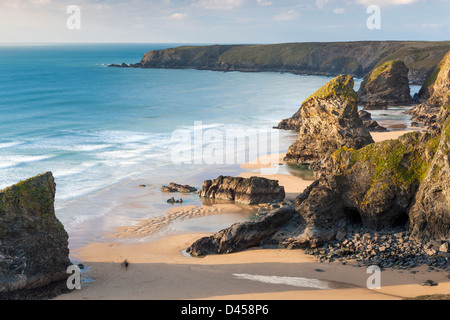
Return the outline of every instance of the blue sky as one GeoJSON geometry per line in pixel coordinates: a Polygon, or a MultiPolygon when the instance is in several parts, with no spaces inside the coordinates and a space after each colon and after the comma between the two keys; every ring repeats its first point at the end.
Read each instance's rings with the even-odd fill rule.
{"type": "Polygon", "coordinates": [[[0,42],[112,42],[175,43],[268,43],[326,41],[378,40],[450,40],[450,0],[266,0],[71,0],[0,0],[0,42]],[[366,12],[368,5],[379,5],[381,12],[381,30],[371,30],[367,28],[366,22],[370,15],[366,12]],[[81,30],[69,30],[65,23],[70,16],[66,11],[69,5],[77,5],[81,11],[81,30]]]}

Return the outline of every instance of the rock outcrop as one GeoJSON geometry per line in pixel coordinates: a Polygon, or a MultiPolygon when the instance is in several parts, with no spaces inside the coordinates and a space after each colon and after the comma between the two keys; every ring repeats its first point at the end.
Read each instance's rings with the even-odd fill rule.
{"type": "Polygon", "coordinates": [[[422,87],[419,93],[419,101],[423,102],[405,113],[412,115],[412,121],[421,122],[428,126],[433,125],[436,121],[437,116],[440,111],[441,106],[450,105],[450,51],[449,51],[425,82],[422,87]]]}
{"type": "Polygon", "coordinates": [[[68,235],[55,215],[54,207],[55,185],[53,175],[49,172],[21,182],[0,192],[0,296],[4,298],[15,297],[17,291],[36,289],[54,283],[65,283],[67,279],[66,269],[71,263],[69,259],[68,235]]]}
{"type": "Polygon", "coordinates": [[[188,185],[182,185],[171,182],[168,186],[162,186],[161,189],[162,192],[172,193],[173,192],[186,193],[190,193],[195,192],[198,190],[196,188],[188,185]]]}
{"type": "Polygon", "coordinates": [[[299,109],[292,117],[285,119],[281,120],[279,124],[275,127],[273,128],[278,129],[285,130],[289,130],[297,132],[300,130],[301,122],[302,124],[301,112],[301,108],[299,108],[299,109]]]}
{"type": "Polygon", "coordinates": [[[204,181],[200,195],[202,197],[214,199],[235,201],[244,204],[254,204],[276,202],[282,201],[285,197],[285,191],[283,186],[279,186],[278,181],[260,177],[252,177],[248,178],[224,176],[219,176],[217,179],[204,181]]]}
{"type": "Polygon", "coordinates": [[[265,240],[269,238],[291,219],[295,212],[294,208],[290,207],[283,207],[275,210],[264,217],[253,221],[249,221],[241,223],[237,223],[211,236],[202,238],[190,246],[186,251],[194,256],[201,256],[209,254],[220,254],[240,251],[251,247],[260,246],[265,240]]]}
{"type": "Polygon", "coordinates": [[[364,125],[368,128],[370,132],[384,132],[389,131],[384,127],[379,125],[377,121],[373,120],[370,113],[364,110],[361,110],[357,112],[364,125]]]}
{"type": "Polygon", "coordinates": [[[374,143],[358,150],[345,147],[338,149],[328,158],[318,179],[295,199],[295,214],[275,210],[265,217],[250,223],[251,229],[238,224],[232,225],[232,229],[226,229],[206,240],[199,240],[191,246],[192,251],[202,255],[212,253],[231,252],[255,246],[272,246],[288,248],[316,248],[320,245],[332,240],[343,240],[350,229],[378,231],[409,227],[411,231],[411,237],[415,239],[436,240],[441,244],[450,241],[450,186],[450,166],[448,154],[450,146],[450,119],[444,109],[440,118],[447,118],[442,126],[424,133],[412,132],[404,135],[397,139],[374,143]],[[254,230],[266,230],[262,235],[254,230]],[[234,245],[235,239],[239,239],[239,246],[234,245]],[[272,229],[270,221],[277,221],[272,229]]]}
{"type": "Polygon", "coordinates": [[[304,164],[312,164],[318,162],[325,156],[344,146],[351,148],[359,149],[374,142],[368,130],[363,124],[358,114],[357,103],[357,93],[353,90],[354,82],[352,77],[347,75],[341,75],[328,82],[302,103],[300,110],[300,116],[302,120],[300,125],[298,139],[295,143],[290,146],[284,160],[304,164]]]}
{"type": "Polygon", "coordinates": [[[410,90],[408,76],[408,69],[403,61],[399,60],[393,60],[385,63],[377,67],[364,77],[364,79],[358,91],[358,100],[360,105],[364,106],[366,110],[385,109],[389,106],[407,106],[412,104],[412,99],[410,95],[410,90]]]}

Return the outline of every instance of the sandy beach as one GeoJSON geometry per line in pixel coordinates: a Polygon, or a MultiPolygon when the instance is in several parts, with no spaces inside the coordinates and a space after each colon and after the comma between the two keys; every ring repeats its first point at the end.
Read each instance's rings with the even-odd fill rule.
{"type": "MultiPolygon", "coordinates": [[[[368,289],[366,284],[369,276],[365,267],[358,267],[352,262],[345,265],[339,262],[319,263],[315,257],[307,255],[301,250],[265,249],[256,248],[242,252],[224,255],[213,255],[200,258],[194,258],[184,253],[185,249],[196,240],[211,233],[193,231],[201,219],[220,219],[227,216],[229,220],[246,220],[253,214],[255,207],[225,203],[205,203],[201,206],[187,205],[176,207],[156,217],[141,221],[135,225],[121,227],[97,240],[71,252],[72,256],[84,264],[83,278],[87,279],[80,290],[58,296],[55,300],[90,299],[138,299],[161,300],[195,299],[256,300],[301,300],[305,299],[334,300],[344,299],[371,300],[401,299],[423,295],[450,293],[450,280],[447,273],[427,270],[426,265],[414,269],[414,275],[407,270],[385,270],[381,272],[381,289],[368,289]],[[430,279],[437,282],[438,286],[428,287],[419,284],[430,279]],[[123,264],[124,260],[129,263],[127,269],[123,264]]],[[[242,166],[241,177],[264,176],[278,181],[286,190],[287,199],[292,199],[309,185],[313,180],[306,180],[282,170],[275,170],[280,165],[283,154],[268,156],[242,166]]],[[[379,141],[396,138],[407,131],[394,131],[383,133],[373,133],[374,140],[379,141]]]]}

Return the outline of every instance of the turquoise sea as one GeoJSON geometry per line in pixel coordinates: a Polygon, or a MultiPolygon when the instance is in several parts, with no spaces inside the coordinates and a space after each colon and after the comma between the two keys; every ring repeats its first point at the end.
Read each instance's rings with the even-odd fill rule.
{"type": "MultiPolygon", "coordinates": [[[[149,199],[157,199],[162,205],[132,212],[111,217],[100,229],[123,224],[167,208],[158,192],[162,183],[190,181],[201,185],[202,179],[219,171],[234,172],[239,166],[212,164],[183,165],[174,163],[172,151],[181,143],[180,137],[172,134],[177,131],[193,132],[195,123],[201,123],[204,129],[213,129],[219,132],[229,131],[244,135],[259,129],[268,130],[282,119],[289,117],[297,111],[302,101],[331,78],[274,73],[230,73],[188,70],[109,68],[108,63],[137,63],[146,51],[176,46],[176,44],[36,44],[30,45],[0,44],[0,189],[46,171],[53,171],[57,186],[56,205],[57,215],[70,234],[93,225],[92,220],[104,217],[135,195],[149,194],[149,199]],[[150,188],[136,188],[140,183],[150,185],[150,188]]],[[[279,152],[284,152],[295,134],[279,131],[281,142],[279,152]]],[[[356,79],[356,90],[361,82],[356,79]]],[[[399,112],[398,119],[406,117],[399,112]]]]}

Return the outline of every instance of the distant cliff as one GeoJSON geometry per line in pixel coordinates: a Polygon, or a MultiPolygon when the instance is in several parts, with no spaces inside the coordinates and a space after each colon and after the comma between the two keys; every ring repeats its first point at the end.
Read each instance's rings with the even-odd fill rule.
{"type": "Polygon", "coordinates": [[[0,191],[0,299],[24,299],[40,297],[48,297],[58,290],[49,285],[61,284],[64,289],[67,278],[66,269],[71,263],[69,259],[68,236],[63,226],[57,218],[54,211],[55,185],[53,174],[49,172],[18,183],[10,187],[0,191]]]}
{"type": "Polygon", "coordinates": [[[222,71],[245,71],[249,72],[268,71],[334,76],[341,74],[347,74],[361,78],[379,64],[393,60],[403,60],[409,70],[408,78],[411,83],[422,84],[439,63],[450,48],[450,41],[442,42],[434,42],[416,41],[412,42],[394,41],[362,41],[360,42],[331,42],[293,43],[262,45],[221,45],[199,46],[185,46],[147,52],[139,63],[128,65],[110,65],[118,67],[161,68],[186,68],[222,71]]]}

